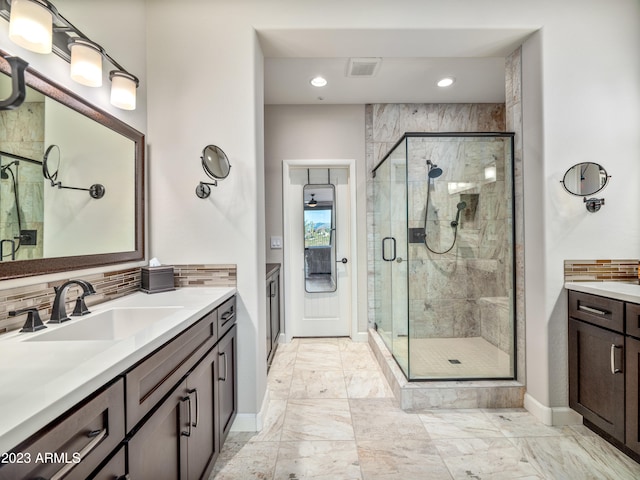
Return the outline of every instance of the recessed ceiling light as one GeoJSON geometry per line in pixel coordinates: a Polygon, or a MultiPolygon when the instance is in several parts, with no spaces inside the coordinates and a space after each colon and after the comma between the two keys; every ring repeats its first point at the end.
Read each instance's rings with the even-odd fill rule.
{"type": "Polygon", "coordinates": [[[327,81],[326,79],[320,76],[317,76],[310,80],[311,85],[315,87],[322,87],[326,86],[328,82],[327,81]]]}
{"type": "Polygon", "coordinates": [[[445,77],[443,78],[437,82],[437,85],[440,87],[446,87],[450,86],[455,82],[455,78],[453,77],[445,77]]]}

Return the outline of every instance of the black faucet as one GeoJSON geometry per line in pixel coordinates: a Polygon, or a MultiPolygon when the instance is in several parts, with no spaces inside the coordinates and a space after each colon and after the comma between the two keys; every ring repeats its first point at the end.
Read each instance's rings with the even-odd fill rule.
{"type": "Polygon", "coordinates": [[[35,332],[42,329],[47,328],[42,322],[39,315],[38,309],[35,307],[29,307],[24,309],[8,312],[9,316],[14,317],[26,313],[28,314],[27,319],[23,327],[19,332],[35,332]]]}
{"type": "Polygon", "coordinates": [[[78,285],[83,289],[83,293],[77,298],[74,310],[72,314],[74,316],[84,315],[90,313],[84,301],[85,297],[96,293],[94,287],[87,281],[77,279],[79,280],[70,280],[57,287],[53,287],[56,294],[53,305],[51,318],[48,323],[61,323],[71,319],[67,315],[65,304],[66,293],[69,287],[73,285],[78,285]]]}

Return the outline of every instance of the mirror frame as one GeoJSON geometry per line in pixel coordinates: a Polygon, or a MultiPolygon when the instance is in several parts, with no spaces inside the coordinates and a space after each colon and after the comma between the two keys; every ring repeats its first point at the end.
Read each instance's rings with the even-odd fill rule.
{"type": "MultiPolygon", "coordinates": [[[[75,93],[56,83],[29,66],[25,72],[26,85],[133,141],[135,156],[135,235],[134,250],[119,252],[13,261],[0,263],[0,280],[91,268],[129,262],[142,261],[145,257],[145,209],[144,186],[144,166],[145,138],[143,134],[107,112],[93,105],[75,93]]],[[[3,58],[10,55],[0,48],[0,72],[11,76],[9,64],[3,58]]]]}
{"type": "Polygon", "coordinates": [[[566,192],[572,195],[581,197],[585,197],[593,195],[603,190],[608,184],[611,177],[606,170],[601,164],[594,162],[581,162],[574,165],[567,169],[560,182],[563,186],[566,192]],[[600,167],[600,171],[603,171],[605,175],[605,179],[604,184],[594,191],[585,193],[578,193],[569,189],[566,184],[567,176],[573,169],[586,164],[591,164],[596,165],[600,167]]]}
{"type": "Polygon", "coordinates": [[[220,147],[211,144],[206,146],[203,150],[201,159],[203,168],[208,176],[216,180],[221,180],[227,178],[230,172],[231,166],[228,157],[224,151],[220,147]],[[218,175],[213,172],[209,167],[206,157],[207,157],[206,153],[208,149],[214,150],[220,159],[221,154],[226,162],[227,167],[227,171],[226,175],[218,175]]]}

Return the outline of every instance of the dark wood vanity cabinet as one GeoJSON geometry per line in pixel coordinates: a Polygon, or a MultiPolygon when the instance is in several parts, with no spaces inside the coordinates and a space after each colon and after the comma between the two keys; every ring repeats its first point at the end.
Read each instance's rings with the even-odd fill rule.
{"type": "Polygon", "coordinates": [[[112,480],[120,478],[178,480],[207,479],[234,421],[237,410],[237,336],[235,297],[232,297],[117,378],[15,448],[12,453],[29,456],[30,462],[11,462],[0,466],[0,480],[32,479],[81,479],[112,480]],[[36,462],[36,455],[47,453],[67,454],[59,462],[36,462]]]}
{"type": "MultiPolygon", "coordinates": [[[[206,479],[209,474],[227,436],[237,412],[237,341],[235,319],[235,297],[217,308],[214,317],[206,319],[207,326],[212,319],[220,336],[212,340],[213,345],[202,355],[189,355],[189,351],[176,348],[170,343],[157,353],[173,364],[177,355],[188,355],[177,368],[186,368],[188,373],[181,380],[170,392],[133,431],[128,440],[129,474],[133,478],[193,479],[206,479]],[[173,353],[167,356],[165,349],[173,353]]],[[[171,378],[172,369],[157,362],[152,362],[155,370],[167,372],[165,376],[171,378]]],[[[136,376],[138,382],[142,383],[141,376],[136,376]]],[[[201,345],[209,345],[208,339],[201,345]]],[[[207,335],[198,337],[202,341],[207,335]]]]}
{"type": "Polygon", "coordinates": [[[569,291],[569,406],[583,416],[585,425],[596,430],[617,446],[639,459],[640,451],[639,401],[640,385],[640,341],[638,337],[638,318],[640,314],[640,305],[580,292],[569,291]]]}
{"type": "Polygon", "coordinates": [[[214,347],[196,367],[168,396],[151,416],[128,441],[129,459],[129,473],[132,478],[198,479],[206,477],[219,453],[217,423],[215,414],[217,405],[216,382],[218,355],[217,347],[214,347]]]}
{"type": "Polygon", "coordinates": [[[280,331],[281,290],[280,285],[280,264],[267,264],[266,294],[267,306],[266,304],[267,322],[266,326],[267,340],[266,346],[267,356],[267,365],[270,367],[277,348],[277,344],[280,331]]]}

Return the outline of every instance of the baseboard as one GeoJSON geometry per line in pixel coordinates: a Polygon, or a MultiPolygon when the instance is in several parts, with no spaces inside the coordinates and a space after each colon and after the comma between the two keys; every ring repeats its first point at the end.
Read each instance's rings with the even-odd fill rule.
{"type": "Polygon", "coordinates": [[[238,432],[258,432],[262,430],[269,406],[269,390],[267,389],[265,393],[260,411],[256,414],[246,413],[238,413],[231,427],[231,431],[238,432]]]}
{"type": "Polygon", "coordinates": [[[524,408],[545,425],[554,426],[558,426],[582,424],[582,416],[570,408],[568,407],[548,407],[542,404],[526,392],[524,398],[524,408]]]}
{"type": "Polygon", "coordinates": [[[351,338],[353,342],[362,343],[367,343],[368,341],[368,332],[364,331],[366,332],[358,332],[354,334],[351,338]]]}

